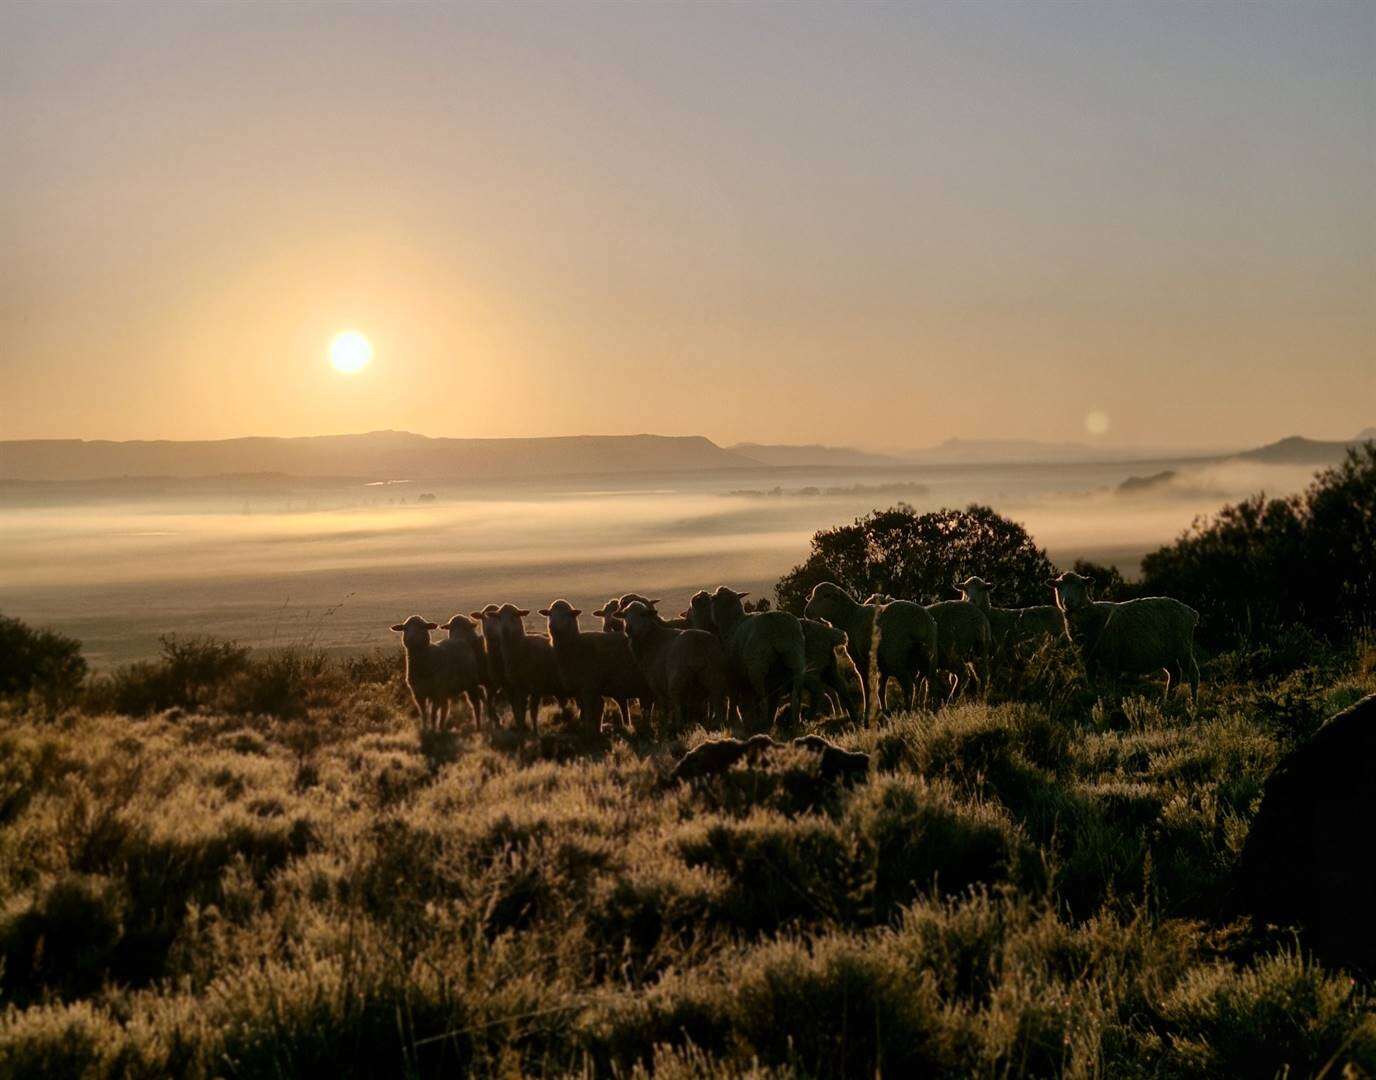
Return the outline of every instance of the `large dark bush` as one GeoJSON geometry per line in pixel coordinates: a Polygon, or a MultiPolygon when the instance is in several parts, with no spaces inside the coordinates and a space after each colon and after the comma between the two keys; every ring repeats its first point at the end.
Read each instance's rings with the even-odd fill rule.
{"type": "Polygon", "coordinates": [[[1303,495],[1271,500],[1260,494],[1226,507],[1213,517],[1198,520],[1175,542],[1143,558],[1142,591],[1182,597],[1201,612],[1201,637],[1214,648],[1270,639],[1281,628],[1301,624],[1331,638],[1344,638],[1372,624],[1376,607],[1376,442],[1351,450],[1343,463],[1320,474],[1303,495]]]}
{"type": "Polygon", "coordinates": [[[81,653],[81,642],[50,629],[33,629],[17,618],[0,616],[0,695],[17,695],[35,691],[46,693],[60,693],[74,689],[82,682],[87,672],[87,664],[81,653]]]}
{"type": "Polygon", "coordinates": [[[946,509],[920,514],[912,507],[902,503],[888,510],[874,511],[850,524],[815,533],[807,560],[780,579],[775,589],[780,608],[800,614],[811,588],[823,581],[832,581],[848,589],[858,600],[876,592],[924,602],[954,598],[953,582],[974,573],[996,583],[999,604],[1013,606],[1048,602],[1047,579],[1055,573],[1053,565],[1022,526],[987,507],[973,504],[963,510],[946,509]]]}

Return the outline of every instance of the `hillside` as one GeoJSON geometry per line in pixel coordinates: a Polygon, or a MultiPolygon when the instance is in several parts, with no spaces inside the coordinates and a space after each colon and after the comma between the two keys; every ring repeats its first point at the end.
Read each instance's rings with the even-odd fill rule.
{"type": "Polygon", "coordinates": [[[1360,434],[1357,439],[1349,441],[1323,441],[1310,439],[1300,436],[1291,436],[1269,444],[1233,455],[1237,459],[1273,464],[1308,465],[1322,466],[1336,464],[1342,460],[1349,449],[1365,440],[1360,434]]]}
{"type": "Polygon", "coordinates": [[[407,432],[383,431],[369,433],[292,438],[244,438],[208,441],[21,440],[0,443],[0,480],[67,481],[132,476],[194,477],[227,474],[281,473],[301,477],[345,476],[378,479],[484,479],[578,474],[746,468],[758,464],[745,456],[723,449],[702,436],[671,437],[654,435],[481,439],[432,438],[407,432]]]}

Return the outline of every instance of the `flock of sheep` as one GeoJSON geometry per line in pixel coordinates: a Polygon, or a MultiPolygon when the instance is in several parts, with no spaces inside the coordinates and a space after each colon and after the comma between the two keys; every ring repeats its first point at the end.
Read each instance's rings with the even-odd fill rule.
{"type": "Polygon", "coordinates": [[[445,725],[453,701],[465,696],[479,725],[486,713],[495,724],[504,700],[518,729],[535,722],[542,700],[576,704],[583,722],[600,727],[607,698],[616,703],[622,728],[630,729],[633,700],[645,721],[682,730],[693,720],[726,727],[736,718],[757,730],[767,730],[785,698],[791,723],[826,705],[858,722],[883,711],[890,680],[898,683],[904,708],[945,684],[937,704],[987,684],[992,663],[1027,656],[1061,637],[1073,642],[1090,678],[1166,674],[1166,696],[1175,683],[1189,682],[1192,702],[1198,694],[1199,670],[1192,653],[1197,612],[1172,598],[1152,597],[1114,603],[1092,599],[1089,579],[1069,571],[1050,581],[1057,604],[1008,610],[991,606],[992,584],[974,576],[956,584],[962,599],[926,605],[876,594],[861,603],[835,583],[821,583],[812,590],[802,619],[781,611],[747,610],[743,594],[724,586],[695,594],[678,618],[663,618],[655,600],[632,592],[609,601],[593,615],[602,620],[601,630],[582,630],[579,610],[560,598],[538,613],[547,621],[547,634],[530,633],[523,622],[530,612],[510,604],[491,605],[438,626],[416,614],[390,628],[401,634],[406,657],[406,679],[424,727],[445,725]],[[434,630],[447,630],[448,638],[431,642],[434,630]]]}

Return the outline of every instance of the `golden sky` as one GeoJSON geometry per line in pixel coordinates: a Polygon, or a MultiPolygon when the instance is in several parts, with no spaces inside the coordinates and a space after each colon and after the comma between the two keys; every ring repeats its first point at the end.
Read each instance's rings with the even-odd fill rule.
{"type": "Polygon", "coordinates": [[[203,438],[397,429],[456,436],[656,432],[741,440],[921,447],[953,435],[1198,446],[1245,445],[1293,433],[1341,439],[1376,421],[1376,7],[1368,3],[745,5],[18,4],[0,5],[0,376],[0,437],[203,438]],[[328,365],[329,340],[347,328],[367,335],[375,357],[359,374],[341,375],[328,365]],[[1102,436],[1085,431],[1089,413],[1109,418],[1102,436]]]}

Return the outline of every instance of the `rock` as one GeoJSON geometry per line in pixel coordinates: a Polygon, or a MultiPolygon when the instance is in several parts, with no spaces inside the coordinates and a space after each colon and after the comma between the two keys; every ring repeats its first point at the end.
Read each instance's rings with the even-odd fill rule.
{"type": "Polygon", "coordinates": [[[1238,896],[1243,908],[1264,922],[1300,925],[1313,949],[1330,962],[1376,971],[1376,697],[1375,693],[1331,718],[1305,745],[1285,756],[1266,783],[1261,804],[1244,847],[1238,870],[1238,896]]]}

